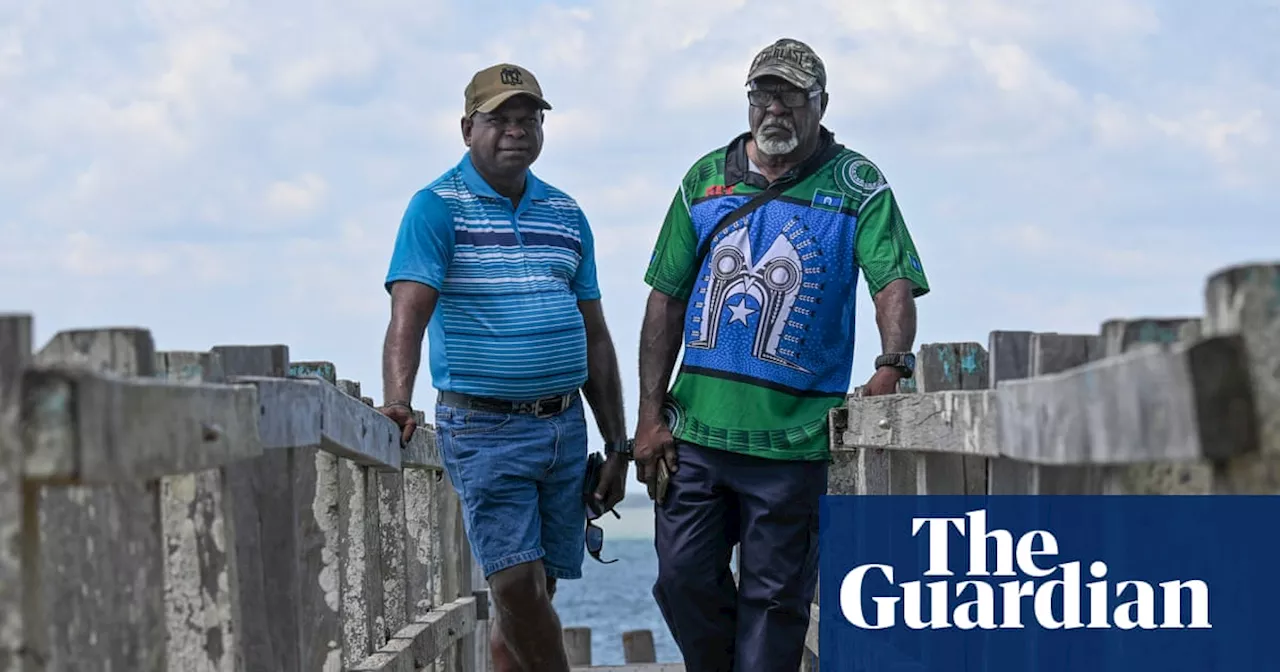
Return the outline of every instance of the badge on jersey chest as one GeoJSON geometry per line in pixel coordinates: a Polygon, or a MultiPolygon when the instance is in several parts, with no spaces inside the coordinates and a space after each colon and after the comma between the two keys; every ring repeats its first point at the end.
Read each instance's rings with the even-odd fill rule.
{"type": "Polygon", "coordinates": [[[834,212],[839,212],[844,203],[844,195],[838,192],[826,191],[819,189],[815,189],[814,195],[810,206],[816,209],[834,212]]]}

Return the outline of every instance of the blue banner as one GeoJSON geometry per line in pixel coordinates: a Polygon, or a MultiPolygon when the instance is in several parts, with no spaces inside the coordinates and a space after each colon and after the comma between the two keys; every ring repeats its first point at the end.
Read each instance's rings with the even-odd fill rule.
{"type": "Polygon", "coordinates": [[[826,496],[820,514],[819,672],[1132,672],[1137,670],[1249,672],[1280,669],[1280,496],[826,496]]]}

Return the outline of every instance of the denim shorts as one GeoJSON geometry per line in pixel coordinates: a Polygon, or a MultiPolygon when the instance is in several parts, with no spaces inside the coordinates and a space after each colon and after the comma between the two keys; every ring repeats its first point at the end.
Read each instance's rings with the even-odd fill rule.
{"type": "Polygon", "coordinates": [[[515,565],[542,559],[547,576],[558,579],[581,579],[585,548],[586,507],[581,494],[587,459],[587,432],[583,400],[576,393],[570,406],[558,415],[541,418],[528,414],[492,412],[451,407],[437,403],[435,431],[444,467],[461,501],[464,525],[473,553],[486,576],[515,565]]]}

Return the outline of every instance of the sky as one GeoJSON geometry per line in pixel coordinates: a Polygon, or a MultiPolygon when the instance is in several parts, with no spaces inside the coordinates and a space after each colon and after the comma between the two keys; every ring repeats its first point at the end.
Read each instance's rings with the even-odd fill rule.
{"type": "MultiPolygon", "coordinates": [[[[894,188],[933,289],[919,301],[918,342],[977,341],[999,328],[1093,334],[1107,318],[1200,314],[1205,276],[1228,264],[1280,259],[1280,40],[1280,0],[1223,0],[1213,6],[1181,0],[894,0],[539,2],[362,1],[124,0],[110,3],[0,0],[0,311],[33,313],[38,344],[67,328],[146,326],[162,350],[205,350],[221,344],[288,344],[293,360],[327,360],[379,401],[381,344],[390,309],[381,281],[407,199],[460,159],[463,88],[476,69],[513,61],[535,72],[554,108],[546,117],[544,150],[533,171],[577,199],[594,227],[605,311],[621,361],[629,427],[636,421],[637,341],[647,288],[642,275],[666,208],[689,164],[747,128],[743,77],[754,53],[781,36],[805,40],[827,63],[831,104],[824,122],[838,140],[874,160],[894,188]]],[[[861,283],[852,386],[868,378],[880,343],[865,283],[861,283]]],[[[631,480],[623,522],[606,522],[620,534],[646,534],[643,488],[631,480]]],[[[435,397],[425,369],[415,391],[420,406],[435,397]]]]}

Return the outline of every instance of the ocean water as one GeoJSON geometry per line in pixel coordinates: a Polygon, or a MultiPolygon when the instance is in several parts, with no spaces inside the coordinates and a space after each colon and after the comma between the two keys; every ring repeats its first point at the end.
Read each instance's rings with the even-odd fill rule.
{"type": "Polygon", "coordinates": [[[651,593],[658,568],[652,539],[611,539],[606,530],[603,559],[617,558],[617,562],[604,565],[587,555],[581,580],[558,582],[554,605],[564,627],[587,627],[592,629],[592,665],[620,665],[624,663],[622,648],[622,632],[647,629],[653,632],[657,662],[681,663],[679,651],[669,633],[651,593]]]}

